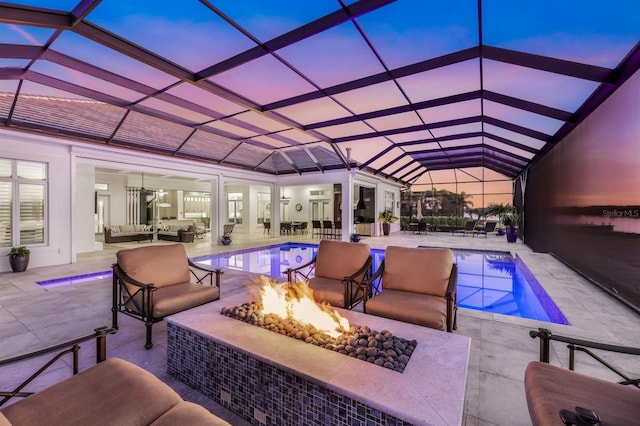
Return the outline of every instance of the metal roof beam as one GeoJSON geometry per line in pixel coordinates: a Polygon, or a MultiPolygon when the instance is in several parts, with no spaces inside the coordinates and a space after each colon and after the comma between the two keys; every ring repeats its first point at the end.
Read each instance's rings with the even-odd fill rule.
{"type": "Polygon", "coordinates": [[[563,121],[569,121],[572,119],[573,113],[554,108],[517,98],[490,91],[483,90],[482,95],[484,99],[530,112],[552,118],[563,121]]]}
{"type": "Polygon", "coordinates": [[[33,26],[58,29],[71,29],[73,18],[68,12],[62,12],[54,10],[50,10],[25,6],[0,4],[0,23],[6,23],[20,25],[33,26]]]}
{"type": "Polygon", "coordinates": [[[360,0],[313,21],[239,54],[202,70],[196,74],[196,80],[205,79],[232,69],[238,66],[256,59],[332,28],[361,15],[365,14],[391,3],[396,0],[360,0]]]}
{"type": "Polygon", "coordinates": [[[482,57],[488,59],[525,67],[592,81],[603,82],[607,80],[612,70],[608,68],[591,65],[539,55],[490,46],[484,45],[482,48],[482,57]]]}
{"type": "Polygon", "coordinates": [[[337,94],[383,82],[392,80],[454,64],[479,57],[479,47],[471,48],[416,63],[392,70],[388,72],[384,72],[348,82],[290,98],[264,105],[264,110],[271,110],[285,107],[331,95],[337,94]]]}

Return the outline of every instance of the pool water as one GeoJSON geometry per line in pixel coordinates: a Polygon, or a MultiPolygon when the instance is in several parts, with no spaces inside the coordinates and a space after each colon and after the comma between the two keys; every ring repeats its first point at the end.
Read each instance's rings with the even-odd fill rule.
{"type": "MultiPolygon", "coordinates": [[[[458,307],[561,324],[568,324],[567,319],[525,265],[520,258],[513,258],[509,252],[501,252],[454,249],[454,261],[458,264],[458,307]]],[[[287,243],[252,249],[241,250],[222,254],[193,258],[194,262],[214,267],[237,269],[282,278],[287,268],[295,268],[303,265],[313,259],[317,251],[317,244],[287,243]]],[[[375,271],[384,257],[384,250],[371,249],[375,271]]]]}

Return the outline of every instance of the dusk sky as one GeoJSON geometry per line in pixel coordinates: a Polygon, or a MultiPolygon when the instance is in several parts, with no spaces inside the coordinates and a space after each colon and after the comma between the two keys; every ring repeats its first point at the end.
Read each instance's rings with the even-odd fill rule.
{"type": "MultiPolygon", "coordinates": [[[[174,117],[177,121],[253,145],[257,165],[275,149],[296,150],[302,145],[332,153],[332,141],[345,158],[347,148],[351,148],[351,158],[364,164],[380,152],[384,154],[367,166],[420,186],[502,179],[506,182],[486,185],[492,192],[510,191],[510,177],[491,164],[484,170],[479,159],[488,154],[497,164],[504,156],[515,155],[514,175],[547,143],[540,138],[553,135],[565,124],[562,120],[480,97],[368,118],[348,120],[355,116],[485,90],[573,114],[601,83],[497,60],[477,57],[367,85],[350,83],[424,61],[483,45],[614,69],[640,40],[640,4],[635,0],[619,1],[605,7],[601,1],[522,1],[483,0],[480,20],[477,0],[462,0],[446,3],[422,0],[398,0],[316,33],[207,76],[204,81],[222,89],[219,93],[191,83],[74,32],[66,30],[53,40],[54,29],[0,23],[0,43],[30,46],[51,42],[50,49],[114,74],[107,80],[59,61],[40,58],[29,67],[30,71],[115,98],[118,108],[128,105],[174,117]],[[470,171],[434,171],[424,164],[443,148],[470,171]],[[254,109],[335,86],[330,97],[324,95],[301,102],[287,102],[263,113],[254,109]],[[146,95],[156,90],[201,107],[200,111],[165,97],[146,95]],[[427,129],[418,127],[452,120],[466,120],[465,124],[437,125],[427,129]],[[147,88],[119,84],[122,77],[147,88]],[[354,89],[338,89],[348,82],[354,89]],[[518,126],[511,130],[501,122],[518,126]]],[[[87,15],[86,20],[194,74],[279,37],[341,9],[337,0],[300,1],[210,1],[211,8],[199,1],[103,0],[87,15]],[[236,23],[236,29],[223,16],[236,23]]],[[[88,99],[86,92],[64,89],[63,85],[40,78],[24,83],[21,93],[72,99],[88,99]]],[[[211,153],[197,138],[185,144],[183,140],[166,141],[167,147],[206,157],[211,153]]],[[[616,148],[633,158],[637,127],[615,139],[616,148]]],[[[47,0],[19,3],[69,12],[77,2],[47,0]]],[[[30,59],[0,56],[0,67],[26,68],[30,59]]],[[[0,93],[16,93],[17,79],[0,80],[0,93]]],[[[482,186],[467,184],[471,193],[482,186]]],[[[592,188],[603,184],[599,181],[587,185],[592,188]]],[[[621,193],[611,199],[629,198],[621,193]]],[[[368,3],[349,1],[347,5],[368,3]]]]}

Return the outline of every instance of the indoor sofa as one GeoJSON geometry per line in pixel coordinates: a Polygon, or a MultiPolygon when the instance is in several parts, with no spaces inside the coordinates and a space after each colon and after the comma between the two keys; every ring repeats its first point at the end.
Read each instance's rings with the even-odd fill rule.
{"type": "Polygon", "coordinates": [[[193,225],[172,225],[161,225],[158,229],[157,236],[159,240],[165,240],[186,243],[194,242],[195,237],[197,233],[197,228],[193,225]]]}
{"type": "Polygon", "coordinates": [[[136,241],[139,242],[145,240],[153,241],[153,231],[150,225],[113,225],[104,227],[104,243],[116,243],[136,241]]]}

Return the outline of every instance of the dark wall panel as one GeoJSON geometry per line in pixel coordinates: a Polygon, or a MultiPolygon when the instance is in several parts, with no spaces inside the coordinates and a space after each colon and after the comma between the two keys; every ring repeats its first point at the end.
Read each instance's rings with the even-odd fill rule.
{"type": "Polygon", "coordinates": [[[525,241],[533,250],[552,253],[626,302],[640,309],[640,95],[640,73],[636,73],[586,120],[529,170],[525,195],[526,236],[525,241]]]}

